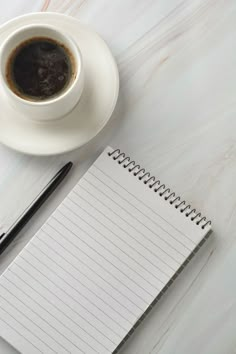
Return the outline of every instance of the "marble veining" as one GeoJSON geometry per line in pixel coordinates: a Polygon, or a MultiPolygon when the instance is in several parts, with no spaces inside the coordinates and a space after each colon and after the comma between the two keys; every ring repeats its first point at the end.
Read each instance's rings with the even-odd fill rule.
{"type": "MultiPolygon", "coordinates": [[[[74,16],[94,29],[107,41],[117,60],[121,79],[121,86],[118,104],[111,120],[105,129],[88,145],[74,152],[57,157],[39,158],[21,155],[0,145],[0,231],[6,229],[29,203],[59,166],[71,158],[76,164],[71,176],[58,192],[37,215],[0,259],[0,273],[11,262],[107,144],[124,150],[148,170],[213,221],[214,234],[183,272],[121,351],[121,354],[236,354],[236,284],[235,279],[236,255],[236,193],[235,189],[236,171],[236,104],[235,93],[236,71],[236,4],[234,0],[110,0],[13,0],[0,3],[0,24],[14,17],[32,11],[55,11],[74,16]]],[[[0,339],[0,353],[15,354],[15,350],[0,339]]]]}

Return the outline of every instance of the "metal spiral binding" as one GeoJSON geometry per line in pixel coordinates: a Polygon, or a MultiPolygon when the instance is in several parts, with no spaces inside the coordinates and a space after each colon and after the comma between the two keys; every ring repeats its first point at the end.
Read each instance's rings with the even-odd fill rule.
{"type": "Polygon", "coordinates": [[[211,221],[207,221],[205,216],[204,217],[194,209],[192,209],[191,205],[187,205],[186,201],[181,201],[181,199],[178,195],[177,198],[174,192],[173,192],[158,180],[148,172],[146,172],[144,168],[142,168],[127,156],[118,149],[116,149],[112,152],[109,152],[108,155],[118,162],[121,165],[140,180],[156,193],[158,192],[159,196],[162,197],[192,221],[197,225],[201,226],[202,229],[205,229],[207,225],[211,226],[211,221]]]}

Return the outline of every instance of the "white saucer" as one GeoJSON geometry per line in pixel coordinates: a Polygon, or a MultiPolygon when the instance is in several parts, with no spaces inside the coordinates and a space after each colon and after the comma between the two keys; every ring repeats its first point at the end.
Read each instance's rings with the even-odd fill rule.
{"type": "Polygon", "coordinates": [[[47,155],[63,153],[79,147],[86,143],[96,135],[105,125],[108,121],[113,111],[118,98],[119,84],[119,79],[117,67],[114,59],[109,49],[104,41],[93,31],[74,18],[65,15],[53,13],[35,13],[16,18],[3,25],[0,29],[0,43],[14,30],[23,25],[30,24],[51,24],[69,34],[78,44],[81,50],[84,62],[85,72],[85,88],[77,107],[65,117],[60,120],[49,123],[40,123],[34,122],[21,115],[11,107],[8,104],[3,91],[1,87],[0,102],[1,111],[0,116],[0,142],[14,149],[28,154],[41,155],[47,155]]]}

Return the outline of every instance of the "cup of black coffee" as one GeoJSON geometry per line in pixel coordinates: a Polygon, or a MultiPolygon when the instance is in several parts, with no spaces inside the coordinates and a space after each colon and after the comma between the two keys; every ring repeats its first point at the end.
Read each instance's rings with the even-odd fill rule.
{"type": "Polygon", "coordinates": [[[61,33],[59,30],[51,26],[39,25],[28,25],[12,33],[2,45],[0,55],[1,65],[1,69],[0,73],[2,82],[10,104],[12,104],[18,112],[22,113],[28,119],[40,121],[48,121],[61,118],[74,108],[81,96],[84,84],[82,56],[78,47],[70,37],[61,33]]]}

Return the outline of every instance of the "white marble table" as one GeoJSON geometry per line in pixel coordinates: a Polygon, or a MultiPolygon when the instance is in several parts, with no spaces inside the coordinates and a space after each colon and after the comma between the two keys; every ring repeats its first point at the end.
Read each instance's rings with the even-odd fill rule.
{"type": "MultiPolygon", "coordinates": [[[[58,157],[40,158],[24,156],[0,146],[0,226],[5,230],[64,161],[72,159],[76,166],[67,181],[0,259],[0,273],[4,270],[97,156],[104,146],[108,144],[124,150],[210,218],[213,222],[214,235],[189,265],[122,350],[120,354],[236,354],[236,282],[235,278],[236,258],[236,98],[236,0],[60,0],[12,0],[0,2],[0,22],[31,11],[55,11],[70,14],[90,25],[103,36],[111,48],[117,60],[120,72],[121,86],[119,101],[111,121],[98,137],[85,147],[72,153],[58,157]]],[[[15,354],[15,350],[0,339],[0,354],[15,354]]]]}

